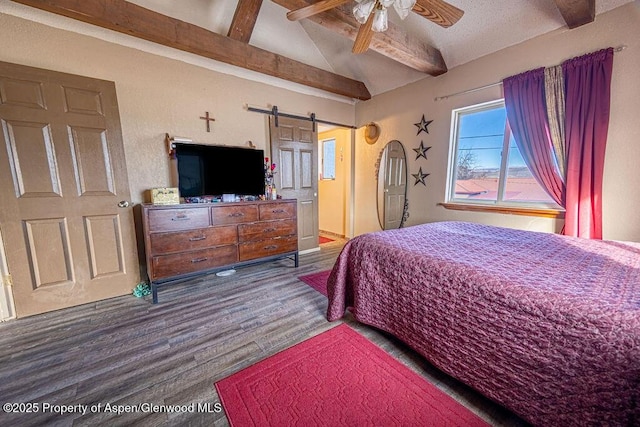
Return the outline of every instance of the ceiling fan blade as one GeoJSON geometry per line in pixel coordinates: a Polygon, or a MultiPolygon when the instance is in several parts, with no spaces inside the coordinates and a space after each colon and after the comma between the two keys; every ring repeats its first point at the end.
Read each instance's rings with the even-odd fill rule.
{"type": "Polygon", "coordinates": [[[366,52],[368,49],[373,36],[372,26],[373,22],[374,12],[372,11],[369,15],[368,19],[365,23],[360,25],[352,50],[353,53],[357,54],[366,52]]]}
{"type": "Polygon", "coordinates": [[[463,15],[464,11],[442,0],[417,0],[412,10],[416,13],[443,27],[448,28],[457,22],[463,15]]]}
{"type": "Polygon", "coordinates": [[[291,21],[296,21],[322,12],[341,5],[351,1],[352,0],[322,0],[318,2],[298,9],[296,9],[291,11],[287,13],[287,18],[291,21]]]}

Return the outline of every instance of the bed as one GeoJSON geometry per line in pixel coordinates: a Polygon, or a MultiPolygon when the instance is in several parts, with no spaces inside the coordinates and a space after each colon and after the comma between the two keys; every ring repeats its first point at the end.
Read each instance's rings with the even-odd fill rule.
{"type": "Polygon", "coordinates": [[[461,222],[438,222],[394,230],[365,234],[350,240],[342,250],[328,279],[328,320],[334,321],[343,317],[348,307],[356,320],[393,334],[413,348],[438,368],[513,411],[532,424],[541,426],[636,425],[640,424],[640,244],[591,240],[461,222]]]}

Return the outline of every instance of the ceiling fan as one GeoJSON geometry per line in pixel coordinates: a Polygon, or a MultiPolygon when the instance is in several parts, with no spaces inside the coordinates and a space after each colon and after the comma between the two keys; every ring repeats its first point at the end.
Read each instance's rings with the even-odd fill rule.
{"type": "MultiPolygon", "coordinates": [[[[352,49],[352,53],[364,53],[368,48],[374,32],[387,31],[387,8],[393,6],[401,19],[405,19],[410,10],[445,28],[452,26],[463,16],[464,11],[442,0],[356,0],[356,4],[353,9],[354,18],[361,24],[352,49]]],[[[287,19],[294,21],[306,18],[350,2],[352,0],[322,0],[313,4],[287,12],[287,19]]]]}

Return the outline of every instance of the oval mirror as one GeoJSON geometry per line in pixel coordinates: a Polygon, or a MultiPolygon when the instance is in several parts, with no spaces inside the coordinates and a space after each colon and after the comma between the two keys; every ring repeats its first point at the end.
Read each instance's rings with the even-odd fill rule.
{"type": "Polygon", "coordinates": [[[383,230],[401,228],[408,217],[408,203],[406,199],[407,187],[407,181],[406,154],[403,145],[397,140],[388,142],[381,152],[377,162],[377,203],[378,217],[380,225],[383,230]]]}

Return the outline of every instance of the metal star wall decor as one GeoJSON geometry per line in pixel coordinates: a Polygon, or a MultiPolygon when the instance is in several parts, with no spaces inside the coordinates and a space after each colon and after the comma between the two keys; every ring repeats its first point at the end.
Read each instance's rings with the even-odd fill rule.
{"type": "Polygon", "coordinates": [[[431,120],[427,121],[424,114],[423,114],[420,122],[414,124],[418,129],[417,135],[419,135],[423,131],[428,134],[429,133],[428,128],[427,128],[429,124],[433,122],[433,120],[431,120]]]}
{"type": "Polygon", "coordinates": [[[416,160],[420,158],[421,157],[425,157],[423,158],[427,159],[426,152],[428,150],[432,147],[431,146],[427,147],[424,146],[424,142],[422,140],[418,148],[414,149],[413,150],[417,153],[416,160]]]}
{"type": "Polygon", "coordinates": [[[419,172],[416,174],[412,174],[412,175],[415,179],[415,181],[414,186],[418,184],[419,183],[426,186],[426,182],[425,181],[426,177],[430,175],[422,172],[422,168],[420,166],[419,172]]]}

